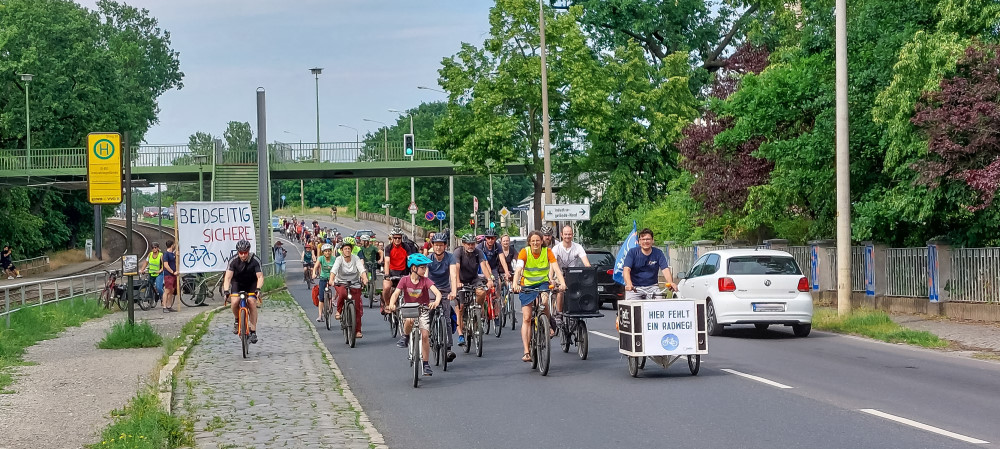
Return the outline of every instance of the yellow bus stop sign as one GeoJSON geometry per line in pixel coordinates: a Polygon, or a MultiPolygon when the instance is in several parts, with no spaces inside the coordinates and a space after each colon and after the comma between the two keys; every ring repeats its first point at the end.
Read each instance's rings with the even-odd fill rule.
{"type": "Polygon", "coordinates": [[[88,197],[90,204],[120,204],[122,200],[122,157],[121,138],[118,133],[88,133],[87,160],[88,197]]]}

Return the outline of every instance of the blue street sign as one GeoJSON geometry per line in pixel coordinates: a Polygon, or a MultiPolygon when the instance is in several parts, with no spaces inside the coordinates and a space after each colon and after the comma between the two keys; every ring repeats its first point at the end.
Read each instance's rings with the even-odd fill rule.
{"type": "Polygon", "coordinates": [[[437,211],[436,216],[437,219],[442,221],[446,219],[447,216],[445,212],[443,211],[437,211]]]}
{"type": "Polygon", "coordinates": [[[286,200],[286,196],[284,195],[282,195],[281,198],[282,201],[286,200]]]}

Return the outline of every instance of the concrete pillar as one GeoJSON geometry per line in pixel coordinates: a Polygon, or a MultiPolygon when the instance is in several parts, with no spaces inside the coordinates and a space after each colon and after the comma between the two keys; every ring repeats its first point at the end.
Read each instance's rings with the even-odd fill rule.
{"type": "Polygon", "coordinates": [[[927,242],[928,248],[929,299],[931,304],[928,308],[928,314],[940,314],[940,303],[947,302],[950,300],[950,293],[947,288],[952,277],[952,255],[953,249],[951,245],[947,240],[941,239],[934,239],[927,242]]]}
{"type": "Polygon", "coordinates": [[[835,241],[831,240],[816,240],[808,242],[812,250],[811,253],[813,287],[813,291],[836,290],[836,276],[834,263],[836,255],[836,250],[835,241]]]}
{"type": "Polygon", "coordinates": [[[764,241],[764,246],[768,249],[781,250],[783,251],[788,249],[788,241],[785,239],[769,239],[764,241]]]}

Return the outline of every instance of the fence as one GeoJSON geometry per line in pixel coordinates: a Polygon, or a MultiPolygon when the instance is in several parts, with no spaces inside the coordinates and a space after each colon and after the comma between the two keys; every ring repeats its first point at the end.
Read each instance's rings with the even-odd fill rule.
{"type": "Polygon", "coordinates": [[[915,297],[928,297],[928,248],[888,248],[886,252],[886,259],[885,270],[887,283],[886,296],[915,297]]]}
{"type": "Polygon", "coordinates": [[[101,271],[92,273],[47,280],[27,282],[0,287],[0,291],[3,295],[3,308],[0,316],[5,316],[7,328],[10,328],[10,316],[16,311],[26,307],[35,307],[61,301],[99,293],[103,286],[108,272],[101,271]]]}
{"type": "MultiPolygon", "coordinates": [[[[402,142],[329,142],[317,144],[313,143],[277,143],[270,145],[272,163],[317,162],[370,162],[407,161],[411,160],[411,156],[405,154],[402,142]]],[[[417,141],[412,160],[441,160],[446,159],[441,152],[430,148],[430,141],[417,141]]]]}
{"type": "Polygon", "coordinates": [[[951,281],[943,287],[950,292],[950,301],[971,302],[1000,302],[1000,248],[993,247],[991,248],[959,248],[953,249],[951,260],[951,281]]]}
{"type": "Polygon", "coordinates": [[[26,275],[47,271],[50,262],[48,256],[41,256],[33,258],[13,261],[13,265],[17,268],[21,275],[26,275]]]}

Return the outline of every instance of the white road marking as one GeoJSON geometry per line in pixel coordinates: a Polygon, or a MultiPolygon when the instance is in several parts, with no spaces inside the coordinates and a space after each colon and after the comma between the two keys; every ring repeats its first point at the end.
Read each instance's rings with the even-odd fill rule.
{"type": "Polygon", "coordinates": [[[616,341],[620,340],[617,337],[613,336],[600,332],[591,330],[589,332],[595,335],[599,336],[616,341]]]}
{"type": "Polygon", "coordinates": [[[740,376],[763,383],[768,385],[783,389],[790,389],[794,387],[786,385],[773,381],[757,376],[752,375],[734,370],[730,369],[722,369],[720,370],[726,372],[740,376]]]}
{"type": "Polygon", "coordinates": [[[965,442],[973,444],[989,444],[988,441],[981,440],[952,432],[939,428],[901,417],[893,415],[874,409],[860,409],[859,411],[893,421],[916,428],[945,436],[965,442]]]}

